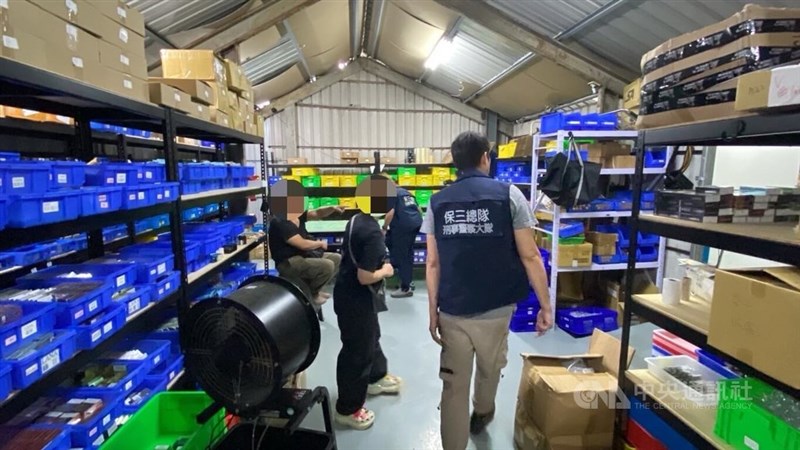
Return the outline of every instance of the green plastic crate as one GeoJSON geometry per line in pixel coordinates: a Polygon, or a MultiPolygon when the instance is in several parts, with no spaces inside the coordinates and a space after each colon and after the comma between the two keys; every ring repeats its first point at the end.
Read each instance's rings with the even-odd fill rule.
{"type": "Polygon", "coordinates": [[[427,207],[433,194],[433,190],[415,190],[415,197],[419,206],[423,207],[427,207]]]}
{"type": "Polygon", "coordinates": [[[305,187],[321,187],[321,176],[303,176],[301,179],[301,184],[305,187]]]}
{"type": "Polygon", "coordinates": [[[800,431],[773,413],[760,406],[756,399],[775,390],[774,388],[755,378],[720,380],[719,389],[720,394],[714,433],[737,449],[750,450],[755,448],[766,449],[800,449],[800,431]]]}
{"type": "Polygon", "coordinates": [[[370,177],[370,174],[360,174],[358,175],[357,176],[357,184],[361,184],[361,182],[370,177]]]}
{"type": "Polygon", "coordinates": [[[415,176],[417,173],[417,169],[414,167],[398,167],[397,172],[397,176],[401,176],[406,175],[415,176]]]}
{"type": "Polygon", "coordinates": [[[101,446],[101,450],[135,450],[152,449],[159,445],[171,445],[180,438],[185,437],[190,438],[182,450],[205,450],[215,443],[224,432],[224,411],[220,410],[202,426],[197,424],[195,417],[214,402],[205,392],[163,392],[154,396],[101,446]]]}
{"type": "Polygon", "coordinates": [[[339,200],[338,198],[326,197],[322,197],[324,198],[319,198],[320,206],[320,207],[333,206],[338,206],[339,204],[339,200]]]}
{"type": "Polygon", "coordinates": [[[306,205],[306,209],[309,210],[317,209],[321,207],[321,203],[320,198],[308,198],[307,201],[306,205]]]}

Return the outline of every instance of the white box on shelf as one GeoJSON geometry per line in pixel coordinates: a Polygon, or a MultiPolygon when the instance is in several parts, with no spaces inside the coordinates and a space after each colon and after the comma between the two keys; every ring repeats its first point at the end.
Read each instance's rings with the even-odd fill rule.
{"type": "Polygon", "coordinates": [[[717,382],[724,378],[721,375],[701,364],[696,360],[687,356],[682,355],[678,356],[656,357],[644,358],[650,373],[656,378],[666,385],[670,395],[675,396],[674,400],[678,401],[684,398],[702,407],[715,407],[718,402],[717,382]],[[701,392],[688,385],[671,374],[666,369],[674,367],[685,367],[695,374],[699,375],[704,385],[716,387],[710,392],[701,392]]]}

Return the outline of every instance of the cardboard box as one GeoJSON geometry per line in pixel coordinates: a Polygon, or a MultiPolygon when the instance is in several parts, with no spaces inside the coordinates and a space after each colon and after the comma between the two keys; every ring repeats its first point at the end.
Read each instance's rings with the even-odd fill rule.
{"type": "MultiPolygon", "coordinates": [[[[598,449],[609,449],[613,447],[615,412],[618,400],[617,393],[617,379],[621,344],[619,340],[599,330],[594,330],[585,354],[561,356],[522,354],[523,364],[517,403],[525,414],[517,417],[529,421],[540,430],[553,450],[598,449]],[[564,364],[576,358],[582,359],[596,372],[591,374],[571,373],[564,364]]],[[[631,360],[634,353],[633,349],[629,348],[627,361],[631,360]]]]}
{"type": "MultiPolygon", "coordinates": [[[[598,163],[607,168],[615,168],[615,157],[633,156],[631,154],[632,149],[629,145],[621,144],[617,142],[608,141],[591,144],[580,147],[588,150],[588,161],[598,163]]],[[[627,158],[621,158],[616,164],[623,164],[627,163],[627,158]]],[[[634,166],[635,164],[635,156],[634,158],[634,166]]]]}
{"type": "Polygon", "coordinates": [[[229,108],[228,111],[231,112],[240,112],[241,107],[240,107],[238,94],[234,91],[227,89],[227,96],[229,108]]]}
{"type": "Polygon", "coordinates": [[[623,108],[633,110],[638,110],[641,103],[641,85],[643,79],[639,78],[631,83],[625,86],[623,94],[623,108]]]}
{"type": "Polygon", "coordinates": [[[211,119],[210,106],[195,102],[191,102],[191,107],[189,113],[189,115],[208,121],[212,120],[211,119]]]}
{"type": "Polygon", "coordinates": [[[308,164],[308,162],[307,158],[303,157],[297,157],[295,158],[288,158],[287,160],[287,164],[289,165],[308,164]]]}
{"type": "Polygon", "coordinates": [[[616,244],[618,239],[618,235],[614,233],[604,233],[591,231],[585,232],[586,241],[593,244],[593,254],[603,256],[612,256],[616,254],[616,244]]]}
{"type": "Polygon", "coordinates": [[[343,159],[357,159],[361,156],[360,155],[358,151],[341,151],[340,154],[340,158],[343,159]]]}
{"type": "Polygon", "coordinates": [[[514,440],[515,450],[549,450],[550,448],[546,437],[538,428],[527,415],[524,408],[518,403],[516,409],[515,419],[514,440]]]}
{"type": "Polygon", "coordinates": [[[239,111],[234,111],[228,114],[230,119],[231,128],[241,131],[244,131],[244,121],[242,116],[239,111]]]}
{"type": "Polygon", "coordinates": [[[632,155],[616,155],[611,158],[611,167],[617,169],[631,169],[635,168],[636,164],[636,156],[632,155]]]}
{"type": "Polygon", "coordinates": [[[214,101],[211,106],[213,106],[218,109],[222,111],[227,111],[230,109],[230,105],[227,88],[223,84],[214,82],[209,82],[209,87],[211,88],[212,94],[214,101]]]}
{"type": "Polygon", "coordinates": [[[796,389],[800,387],[800,361],[790,346],[798,342],[798,331],[797,322],[800,317],[800,269],[792,266],[759,270],[733,271],[720,270],[716,271],[708,337],[708,345],[726,353],[776,379],[796,389]]]}
{"type": "Polygon", "coordinates": [[[148,70],[147,69],[147,62],[144,56],[126,52],[118,47],[103,40],[98,40],[99,50],[99,58],[102,65],[120,72],[129,74],[140,79],[147,79],[148,70]]]}
{"type": "Polygon", "coordinates": [[[375,159],[371,157],[359,157],[358,159],[358,163],[361,164],[373,164],[375,163],[375,159]]]}
{"type": "Polygon", "coordinates": [[[22,1],[8,3],[8,8],[0,8],[0,21],[4,25],[2,43],[0,47],[0,56],[6,58],[37,67],[47,68],[46,41],[33,33],[37,26],[38,17],[46,13],[35,5],[22,1]]]}
{"type": "Polygon", "coordinates": [[[67,77],[95,84],[95,79],[102,73],[99,57],[99,40],[89,33],[80,28],[42,10],[42,14],[38,18],[36,32],[46,43],[46,69],[67,77]]]}
{"type": "Polygon", "coordinates": [[[8,106],[3,106],[3,113],[5,117],[12,118],[34,121],[45,121],[47,118],[47,114],[42,112],[26,109],[8,106]]]}
{"type": "Polygon", "coordinates": [[[753,114],[734,110],[734,101],[720,104],[685,108],[651,114],[639,115],[635,126],[640,129],[649,128],[662,127],[684,123],[708,121],[730,118],[744,117],[753,114]]]}
{"type": "MultiPolygon", "coordinates": [[[[63,1],[45,0],[27,0],[40,8],[61,19],[66,22],[73,24],[91,33],[96,36],[101,36],[102,29],[100,26],[103,17],[97,9],[84,0],[67,0],[63,1]]],[[[13,0],[9,3],[16,3],[13,0]]]]}
{"type": "Polygon", "coordinates": [[[216,96],[212,87],[208,83],[198,80],[184,79],[166,78],[152,77],[148,80],[152,82],[159,82],[173,87],[187,94],[196,102],[211,106],[216,106],[216,96]]]}
{"type": "Polygon", "coordinates": [[[229,59],[224,60],[227,78],[227,87],[232,90],[238,93],[247,91],[248,86],[247,79],[240,65],[229,59]]]}
{"type": "Polygon", "coordinates": [[[227,113],[217,110],[212,109],[212,120],[218,124],[229,128],[233,125],[227,113]]]}
{"type": "Polygon", "coordinates": [[[92,81],[97,86],[124,96],[143,102],[149,102],[149,88],[146,80],[136,78],[130,75],[115,71],[115,70],[101,66],[98,73],[98,77],[92,81]]]}
{"type": "Polygon", "coordinates": [[[264,137],[265,132],[264,127],[265,129],[265,118],[261,115],[256,113],[255,118],[257,129],[257,135],[261,137],[264,137]]]}
{"type": "Polygon", "coordinates": [[[258,136],[258,132],[256,123],[250,122],[246,122],[245,121],[244,126],[245,127],[244,132],[251,135],[258,136]]]}
{"type": "Polygon", "coordinates": [[[753,72],[742,76],[738,79],[735,110],[753,110],[791,106],[800,104],[800,64],[786,67],[779,67],[768,70],[753,72]]]}
{"type": "Polygon", "coordinates": [[[125,52],[142,56],[146,56],[145,51],[145,38],[141,35],[129,29],[125,26],[114,21],[107,17],[100,15],[97,28],[102,39],[120,48],[125,52]]]}
{"type": "MultiPolygon", "coordinates": [[[[216,56],[212,50],[186,50],[162,49],[161,53],[162,69],[163,77],[200,80],[204,81],[217,82],[227,90],[227,82],[226,71],[224,63],[216,56]]],[[[220,92],[215,92],[218,96],[220,92]]]]}
{"type": "Polygon", "coordinates": [[[593,247],[591,243],[582,243],[584,244],[570,245],[559,245],[558,250],[558,267],[583,267],[592,265],[592,249],[593,247]]]}
{"type": "Polygon", "coordinates": [[[150,101],[156,104],[173,108],[184,112],[191,113],[193,109],[185,104],[189,100],[189,95],[172,87],[162,83],[155,82],[149,82],[149,89],[150,101]]]}
{"type": "Polygon", "coordinates": [[[136,9],[128,6],[126,2],[121,0],[85,0],[105,16],[122,25],[141,36],[145,36],[145,23],[143,15],[136,9]]]}

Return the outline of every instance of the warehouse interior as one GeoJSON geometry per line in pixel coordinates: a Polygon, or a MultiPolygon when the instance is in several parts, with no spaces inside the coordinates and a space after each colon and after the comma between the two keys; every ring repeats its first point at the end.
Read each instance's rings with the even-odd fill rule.
{"type": "Polygon", "coordinates": [[[800,355],[795,349],[800,307],[800,4],[778,0],[362,0],[0,0],[0,411],[0,449],[46,450],[367,449],[405,450],[800,449],[800,355]],[[479,412],[486,388],[499,376],[492,412],[479,412]],[[512,223],[488,221],[497,204],[511,212],[512,223]],[[467,375],[451,369],[456,353],[469,360],[467,375]],[[522,280],[523,297],[504,284],[522,280]],[[364,266],[371,250],[381,264],[364,266]],[[452,341],[454,325],[468,340],[452,341]],[[477,166],[463,154],[478,151],[477,166]],[[500,320],[502,334],[488,328],[500,320]]]}

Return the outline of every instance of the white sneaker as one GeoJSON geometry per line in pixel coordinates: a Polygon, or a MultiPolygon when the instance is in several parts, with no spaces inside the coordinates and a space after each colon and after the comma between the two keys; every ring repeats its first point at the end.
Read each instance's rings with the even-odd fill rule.
{"type": "Polygon", "coordinates": [[[403,381],[401,378],[388,374],[383,378],[375,383],[368,385],[368,395],[394,394],[399,394],[403,381]]]}
{"type": "Polygon", "coordinates": [[[343,415],[335,412],[334,418],[336,423],[358,430],[365,430],[369,428],[374,424],[375,416],[373,412],[363,407],[351,415],[343,415]]]}
{"type": "Polygon", "coordinates": [[[389,295],[393,298],[405,298],[412,297],[414,294],[412,290],[405,290],[399,289],[393,292],[389,295]]]}

